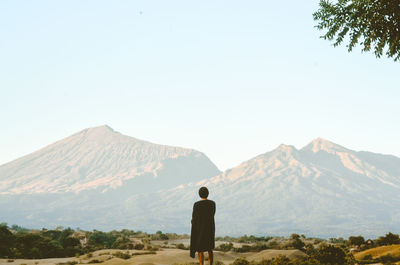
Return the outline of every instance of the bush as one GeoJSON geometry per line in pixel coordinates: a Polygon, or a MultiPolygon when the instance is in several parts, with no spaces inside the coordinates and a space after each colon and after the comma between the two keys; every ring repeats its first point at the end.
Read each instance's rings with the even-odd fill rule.
{"type": "Polygon", "coordinates": [[[381,245],[379,246],[385,245],[400,244],[400,239],[399,235],[395,234],[393,234],[390,232],[383,237],[382,236],[377,239],[376,241],[377,245],[381,245]]]}
{"type": "Polygon", "coordinates": [[[286,247],[298,249],[304,251],[305,243],[301,240],[299,235],[295,234],[292,234],[291,239],[287,245],[286,246],[286,247]]]}
{"type": "Polygon", "coordinates": [[[373,260],[373,259],[372,255],[369,254],[365,256],[361,259],[365,261],[369,260],[373,260]]]}
{"type": "Polygon", "coordinates": [[[231,250],[232,250],[233,246],[234,245],[231,243],[226,244],[224,243],[222,244],[217,247],[216,246],[216,250],[220,251],[227,252],[231,250]]]}
{"type": "Polygon", "coordinates": [[[239,248],[233,248],[233,251],[236,252],[242,253],[247,252],[258,252],[269,248],[266,244],[262,244],[258,243],[259,244],[251,245],[243,245],[239,248]]]}
{"type": "Polygon", "coordinates": [[[239,258],[235,260],[232,265],[248,265],[251,263],[244,258],[239,258]]]}
{"type": "Polygon", "coordinates": [[[147,251],[143,252],[138,252],[132,253],[132,256],[141,255],[142,255],[156,254],[156,251],[147,251]]]}
{"type": "Polygon", "coordinates": [[[358,247],[365,243],[365,241],[364,237],[360,236],[350,236],[347,242],[346,243],[351,246],[358,246],[358,247]]]}
{"type": "Polygon", "coordinates": [[[116,251],[118,252],[113,253],[114,256],[122,259],[127,259],[131,258],[131,255],[127,252],[124,253],[120,251],[116,251]]]}
{"type": "Polygon", "coordinates": [[[137,243],[133,245],[133,249],[140,250],[142,250],[144,247],[144,245],[140,243],[137,243]]]}
{"type": "Polygon", "coordinates": [[[189,249],[185,247],[184,244],[180,243],[176,245],[177,250],[178,249],[186,250],[189,249]]]}
{"type": "Polygon", "coordinates": [[[92,263],[100,263],[104,262],[96,259],[94,259],[88,262],[89,263],[91,264],[92,263]]]}
{"type": "Polygon", "coordinates": [[[277,256],[278,257],[272,259],[271,265],[286,265],[290,264],[290,259],[287,257],[283,255],[281,255],[277,256]]]}
{"type": "Polygon", "coordinates": [[[399,261],[400,261],[400,256],[393,256],[389,254],[382,256],[376,259],[378,261],[383,263],[384,264],[393,263],[399,261]]]}
{"type": "Polygon", "coordinates": [[[323,264],[333,264],[331,265],[338,264],[345,264],[346,262],[346,254],[342,248],[333,245],[321,244],[317,249],[316,251],[315,258],[323,264]]]}

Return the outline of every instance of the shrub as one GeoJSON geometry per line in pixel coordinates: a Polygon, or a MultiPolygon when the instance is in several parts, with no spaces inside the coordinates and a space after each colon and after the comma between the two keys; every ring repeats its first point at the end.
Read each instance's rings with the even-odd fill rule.
{"type": "Polygon", "coordinates": [[[98,259],[94,259],[88,262],[89,263],[101,263],[104,261],[96,260],[98,259]]]}
{"type": "Polygon", "coordinates": [[[215,249],[219,251],[227,252],[231,250],[232,250],[233,246],[234,245],[231,243],[226,244],[224,243],[220,245],[215,249]]]}
{"type": "Polygon", "coordinates": [[[388,232],[390,233],[386,234],[383,238],[382,236],[377,239],[376,241],[377,245],[387,245],[398,244],[400,243],[400,239],[399,235],[388,232]]]}
{"type": "Polygon", "coordinates": [[[244,258],[239,258],[235,260],[232,265],[248,265],[251,263],[244,258]]]}
{"type": "Polygon", "coordinates": [[[372,255],[369,254],[365,256],[361,259],[365,261],[368,260],[373,260],[373,259],[372,255]]]}
{"type": "Polygon", "coordinates": [[[179,249],[186,250],[187,248],[183,245],[185,244],[180,243],[176,245],[176,248],[179,249]]]}
{"type": "Polygon", "coordinates": [[[124,253],[120,251],[116,251],[118,252],[113,253],[114,256],[122,259],[127,259],[131,258],[131,255],[127,252],[124,253]]]}
{"type": "Polygon", "coordinates": [[[350,236],[347,242],[348,245],[353,246],[360,246],[365,243],[365,241],[364,237],[360,236],[350,236]]]}
{"type": "Polygon", "coordinates": [[[141,255],[156,254],[156,251],[146,251],[144,252],[138,252],[132,253],[132,256],[141,255]]]}
{"type": "Polygon", "coordinates": [[[258,243],[254,245],[243,245],[239,248],[233,248],[233,251],[241,253],[248,252],[258,252],[269,248],[266,244],[262,244],[258,243]]]}
{"type": "Polygon", "coordinates": [[[316,251],[315,258],[323,264],[345,264],[346,262],[346,254],[342,248],[333,245],[321,244],[316,251]]]}
{"type": "Polygon", "coordinates": [[[133,249],[140,250],[142,250],[144,247],[144,245],[140,243],[136,243],[138,244],[134,244],[133,249]]]}
{"type": "Polygon", "coordinates": [[[400,261],[400,256],[393,256],[389,254],[382,256],[376,259],[378,261],[383,263],[384,264],[393,263],[399,261],[400,261]]]}
{"type": "Polygon", "coordinates": [[[283,255],[281,255],[277,256],[278,257],[272,259],[271,265],[286,265],[290,264],[290,259],[287,257],[283,255]]]}

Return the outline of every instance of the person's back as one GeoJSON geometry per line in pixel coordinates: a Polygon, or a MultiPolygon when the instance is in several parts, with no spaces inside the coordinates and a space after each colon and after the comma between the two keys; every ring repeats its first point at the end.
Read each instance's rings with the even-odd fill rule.
{"type": "Polygon", "coordinates": [[[216,210],[216,205],[214,201],[207,199],[208,195],[208,190],[204,187],[199,189],[199,194],[202,199],[194,204],[193,208],[192,219],[191,240],[190,251],[190,255],[194,258],[197,251],[199,255],[200,264],[203,265],[204,259],[203,252],[207,251],[209,255],[209,261],[210,265],[213,263],[213,251],[212,251],[215,247],[215,224],[214,217],[216,210]]]}

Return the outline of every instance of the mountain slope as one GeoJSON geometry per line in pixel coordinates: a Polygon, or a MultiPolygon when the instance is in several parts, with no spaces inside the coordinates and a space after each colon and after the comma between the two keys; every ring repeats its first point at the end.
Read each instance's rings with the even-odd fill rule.
{"type": "MultiPolygon", "coordinates": [[[[281,145],[276,149],[244,162],[238,166],[224,172],[220,175],[200,182],[184,185],[168,192],[159,192],[156,199],[151,202],[151,197],[133,196],[126,203],[126,208],[133,208],[135,204],[147,202],[154,215],[160,218],[152,223],[175,225],[174,230],[184,225],[188,231],[190,223],[181,223],[180,218],[184,217],[190,220],[191,204],[188,203],[175,210],[173,215],[169,213],[170,207],[165,206],[178,201],[195,201],[197,189],[201,186],[208,186],[211,192],[210,198],[217,202],[217,230],[219,234],[258,234],[287,235],[293,232],[325,237],[361,234],[367,236],[381,235],[389,231],[400,232],[400,187],[400,176],[395,174],[396,163],[400,167],[400,159],[390,156],[368,153],[369,160],[363,159],[366,153],[353,151],[322,139],[317,139],[298,151],[294,146],[281,145]],[[162,207],[158,206],[161,200],[165,201],[162,207]],[[390,161],[384,162],[388,156],[390,161]],[[173,220],[163,217],[168,216],[173,220]]],[[[126,212],[127,216],[138,219],[141,217],[126,212]]]]}
{"type": "Polygon", "coordinates": [[[96,190],[89,190],[78,194],[66,192],[60,196],[56,194],[42,194],[4,195],[0,201],[0,208],[7,218],[3,221],[38,227],[51,225],[78,226],[91,229],[96,228],[107,230],[125,228],[139,229],[147,231],[163,231],[189,233],[192,205],[198,198],[197,192],[200,186],[207,186],[210,191],[210,199],[216,200],[217,206],[216,222],[218,235],[235,235],[252,234],[285,235],[293,233],[302,233],[312,236],[331,237],[355,235],[359,234],[369,237],[378,236],[390,231],[400,233],[400,173],[400,159],[394,156],[354,151],[320,138],[299,150],[289,145],[281,145],[274,150],[257,156],[216,176],[194,181],[171,188],[164,188],[154,192],[122,193],[118,191],[130,186],[125,183],[118,189],[101,193],[96,190]]]}
{"type": "Polygon", "coordinates": [[[203,154],[195,150],[154,144],[123,135],[106,126],[89,128],[48,146],[38,151],[6,164],[0,166],[0,194],[52,193],[59,192],[80,192],[95,189],[103,191],[129,186],[131,190],[146,191],[173,186],[217,175],[219,171],[213,163],[203,154]]]}

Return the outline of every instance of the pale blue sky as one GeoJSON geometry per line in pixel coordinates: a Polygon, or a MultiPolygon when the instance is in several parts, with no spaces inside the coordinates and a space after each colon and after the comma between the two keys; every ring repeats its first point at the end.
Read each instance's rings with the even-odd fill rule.
{"type": "Polygon", "coordinates": [[[400,156],[400,108],[400,64],[388,59],[376,59],[372,53],[361,54],[360,48],[349,54],[344,47],[334,48],[331,43],[318,38],[322,33],[315,29],[312,14],[317,8],[318,1],[232,1],[182,1],[149,0],[137,1],[51,1],[31,1],[1,0],[0,5],[0,164],[29,153],[85,128],[105,124],[124,134],[158,143],[194,148],[203,152],[222,170],[235,166],[239,163],[261,153],[267,152],[282,143],[293,144],[299,149],[316,137],[322,137],[355,150],[366,150],[400,156]]]}

